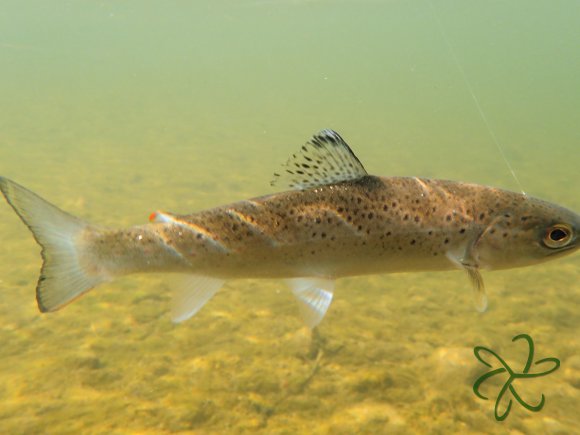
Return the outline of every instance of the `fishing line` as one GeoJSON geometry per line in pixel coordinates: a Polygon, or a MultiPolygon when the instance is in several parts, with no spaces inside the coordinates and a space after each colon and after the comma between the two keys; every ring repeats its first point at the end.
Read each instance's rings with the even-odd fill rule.
{"type": "Polygon", "coordinates": [[[431,0],[426,0],[432,11],[436,24],[447,47],[460,73],[473,100],[482,120],[506,165],[521,191],[523,195],[526,195],[522,185],[515,172],[508,160],[499,141],[488,120],[485,114],[463,67],[445,31],[441,21],[431,0]]]}

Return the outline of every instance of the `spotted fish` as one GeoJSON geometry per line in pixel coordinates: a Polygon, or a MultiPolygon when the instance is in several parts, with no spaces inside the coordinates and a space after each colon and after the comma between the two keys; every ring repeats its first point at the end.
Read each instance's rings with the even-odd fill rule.
{"type": "Polygon", "coordinates": [[[285,278],[297,299],[303,320],[311,328],[319,324],[331,304],[336,279],[344,276],[411,271],[433,271],[457,268],[466,271],[474,290],[476,307],[483,312],[487,305],[481,270],[511,268],[536,264],[578,250],[579,215],[562,207],[522,194],[474,184],[414,177],[379,177],[370,175],[340,135],[332,130],[324,130],[313,136],[275,175],[273,185],[285,183],[291,190],[234,203],[188,215],[178,215],[161,211],[153,213],[148,224],[118,230],[98,227],[65,213],[23,187],[5,178],[0,178],[0,190],[42,247],[43,263],[36,291],[40,312],[56,311],[97,285],[122,275],[144,272],[178,272],[187,276],[183,285],[174,293],[172,315],[178,323],[192,316],[231,278],[285,278]]]}

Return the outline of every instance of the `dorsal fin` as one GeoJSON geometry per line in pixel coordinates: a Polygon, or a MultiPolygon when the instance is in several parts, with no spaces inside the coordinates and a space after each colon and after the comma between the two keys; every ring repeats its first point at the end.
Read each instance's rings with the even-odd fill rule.
{"type": "Polygon", "coordinates": [[[304,145],[299,152],[291,156],[280,173],[275,173],[271,186],[284,184],[293,189],[303,189],[361,178],[367,174],[366,170],[348,145],[336,131],[325,129],[316,134],[304,145]]]}

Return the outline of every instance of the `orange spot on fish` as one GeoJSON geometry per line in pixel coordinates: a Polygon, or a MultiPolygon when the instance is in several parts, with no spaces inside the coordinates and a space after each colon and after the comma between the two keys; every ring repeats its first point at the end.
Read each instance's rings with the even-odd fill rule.
{"type": "Polygon", "coordinates": [[[149,217],[149,221],[152,222],[154,222],[156,220],[157,216],[157,212],[152,212],[149,217]]]}

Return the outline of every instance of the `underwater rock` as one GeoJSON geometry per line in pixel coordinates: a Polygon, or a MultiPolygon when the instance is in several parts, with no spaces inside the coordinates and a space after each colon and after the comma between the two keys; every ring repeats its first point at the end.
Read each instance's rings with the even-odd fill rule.
{"type": "Polygon", "coordinates": [[[580,390],[580,355],[575,355],[566,359],[566,361],[561,365],[564,370],[564,379],[573,387],[580,390]]]}
{"type": "Polygon", "coordinates": [[[431,357],[437,381],[445,383],[452,382],[455,384],[460,381],[464,383],[472,383],[477,375],[479,368],[472,349],[467,347],[455,347],[451,348],[443,347],[435,350],[431,357]]]}
{"type": "Polygon", "coordinates": [[[373,402],[363,402],[341,410],[336,412],[332,420],[331,429],[331,433],[398,433],[404,430],[407,421],[400,414],[395,407],[385,403],[373,402]]]}
{"type": "Polygon", "coordinates": [[[527,433],[540,433],[550,435],[563,435],[571,433],[568,427],[559,421],[553,418],[545,416],[541,418],[528,418],[523,420],[525,427],[527,433]]]}

